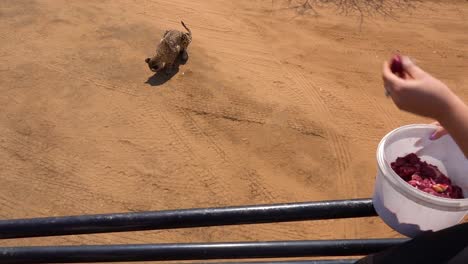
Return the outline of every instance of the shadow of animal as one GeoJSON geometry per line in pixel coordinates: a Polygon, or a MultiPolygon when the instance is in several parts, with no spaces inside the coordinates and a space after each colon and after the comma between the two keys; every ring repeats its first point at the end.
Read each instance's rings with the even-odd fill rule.
{"type": "Polygon", "coordinates": [[[187,59],[185,60],[182,59],[182,53],[178,55],[178,56],[175,63],[174,62],[174,67],[172,71],[168,73],[164,71],[158,72],[149,77],[145,83],[149,84],[152,86],[159,86],[167,82],[179,72],[179,66],[182,65],[186,64],[189,58],[187,53],[187,59]]]}

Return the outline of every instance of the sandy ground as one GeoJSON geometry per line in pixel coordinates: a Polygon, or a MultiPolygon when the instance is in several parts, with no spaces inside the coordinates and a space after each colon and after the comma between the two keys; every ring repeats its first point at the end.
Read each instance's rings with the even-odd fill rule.
{"type": "MultiPolygon", "coordinates": [[[[381,9],[363,10],[363,19],[348,6],[314,5],[314,10],[306,10],[287,0],[195,1],[171,0],[115,1],[1,0],[0,5],[0,218],[16,218],[251,204],[371,197],[376,172],[375,151],[380,138],[390,130],[404,124],[430,121],[401,112],[384,96],[380,75],[382,62],[397,50],[414,57],[418,63],[444,81],[464,98],[468,100],[468,1],[423,2],[385,1],[381,9]],[[181,29],[181,18],[193,30],[193,42],[189,48],[189,59],[170,80],[152,75],[143,60],[152,54],[163,31],[169,28],[181,29]]],[[[0,245],[22,245],[238,241],[393,237],[399,237],[377,218],[360,219],[124,233],[0,241],[0,245]]]]}

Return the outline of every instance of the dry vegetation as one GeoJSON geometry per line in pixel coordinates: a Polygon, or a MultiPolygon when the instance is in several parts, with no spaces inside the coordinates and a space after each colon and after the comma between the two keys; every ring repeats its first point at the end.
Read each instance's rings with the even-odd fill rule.
{"type": "Polygon", "coordinates": [[[361,25],[366,17],[381,16],[390,18],[394,18],[398,16],[398,12],[414,9],[419,1],[415,0],[397,0],[393,1],[385,0],[287,0],[287,9],[294,9],[301,15],[309,13],[316,16],[320,15],[320,9],[325,8],[332,8],[337,14],[346,16],[353,15],[358,15],[360,20],[361,25]]]}

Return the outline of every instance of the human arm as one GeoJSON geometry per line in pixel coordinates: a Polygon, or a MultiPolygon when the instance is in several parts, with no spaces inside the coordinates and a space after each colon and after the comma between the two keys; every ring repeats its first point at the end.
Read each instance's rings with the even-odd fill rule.
{"type": "MultiPolygon", "coordinates": [[[[400,78],[391,71],[390,62],[385,62],[383,68],[383,78],[385,87],[395,104],[402,110],[419,115],[436,119],[450,134],[468,158],[468,106],[443,83],[418,67],[407,57],[403,57],[402,61],[404,73],[400,78]]],[[[436,136],[443,132],[442,131],[436,132],[436,136]]]]}

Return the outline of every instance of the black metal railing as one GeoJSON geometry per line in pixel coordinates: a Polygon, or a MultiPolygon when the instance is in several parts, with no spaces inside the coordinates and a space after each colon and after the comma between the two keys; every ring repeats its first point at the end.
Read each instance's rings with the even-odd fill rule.
{"type": "Polygon", "coordinates": [[[0,220],[0,238],[12,238],[65,235],[133,231],[167,229],[197,227],[252,224],[327,219],[367,217],[377,215],[370,199],[356,199],[354,200],[324,201],[320,202],[294,203],[214,208],[176,210],[107,214],[26,219],[8,220],[0,220]]]}
{"type": "MultiPolygon", "coordinates": [[[[377,216],[370,199],[348,200],[245,206],[158,211],[58,217],[8,220],[0,220],[0,239],[82,234],[151,230],[178,228],[268,223],[312,220],[377,216]]],[[[123,245],[67,246],[11,247],[0,247],[0,264],[13,263],[70,263],[183,260],[234,259],[307,257],[326,256],[358,256],[377,252],[406,241],[405,239],[355,239],[349,240],[276,241],[258,242],[155,244],[123,245]]],[[[268,262],[284,264],[295,263],[299,264],[312,263],[354,263],[355,259],[321,260],[268,262]]]]}

